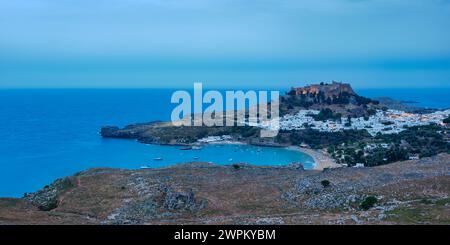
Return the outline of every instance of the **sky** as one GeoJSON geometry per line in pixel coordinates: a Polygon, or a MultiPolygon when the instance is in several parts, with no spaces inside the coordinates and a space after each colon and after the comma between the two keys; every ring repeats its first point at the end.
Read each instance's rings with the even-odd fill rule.
{"type": "Polygon", "coordinates": [[[450,87],[450,0],[200,0],[0,0],[0,88],[91,88],[192,87],[194,82],[203,82],[205,87],[286,87],[333,80],[347,82],[359,88],[450,87]]]}

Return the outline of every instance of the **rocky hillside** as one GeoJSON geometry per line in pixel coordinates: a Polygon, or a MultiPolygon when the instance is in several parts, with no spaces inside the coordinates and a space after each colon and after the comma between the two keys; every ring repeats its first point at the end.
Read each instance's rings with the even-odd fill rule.
{"type": "Polygon", "coordinates": [[[284,96],[280,97],[280,114],[283,115],[296,113],[298,111],[304,109],[309,109],[322,110],[329,109],[334,113],[343,116],[359,117],[372,115],[375,109],[380,109],[379,102],[371,99],[360,96],[354,92],[350,84],[334,82],[330,83],[323,83],[310,85],[303,87],[294,87],[284,96]]]}
{"type": "Polygon", "coordinates": [[[390,109],[403,111],[411,113],[416,113],[420,114],[431,113],[437,111],[436,109],[426,108],[419,107],[414,104],[416,103],[407,103],[400,101],[387,97],[377,97],[379,98],[375,98],[375,100],[379,101],[381,108],[385,107],[390,109]]]}
{"type": "Polygon", "coordinates": [[[433,157],[370,168],[351,168],[329,169],[322,171],[303,171],[299,165],[283,167],[257,167],[244,165],[219,166],[200,163],[185,164],[161,169],[130,170],[108,169],[91,169],[57,181],[41,190],[19,199],[9,198],[0,199],[0,224],[450,224],[450,155],[443,154],[433,157]]]}

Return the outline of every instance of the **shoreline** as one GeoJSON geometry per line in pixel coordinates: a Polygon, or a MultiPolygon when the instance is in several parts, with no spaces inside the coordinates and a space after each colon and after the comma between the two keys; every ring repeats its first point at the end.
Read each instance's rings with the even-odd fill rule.
{"type": "MultiPolygon", "coordinates": [[[[190,144],[185,144],[189,146],[213,145],[243,145],[256,146],[265,147],[284,148],[290,150],[296,151],[307,155],[311,157],[314,161],[314,167],[311,169],[306,170],[317,170],[321,171],[327,168],[338,168],[343,166],[336,163],[334,159],[333,159],[323,150],[316,150],[302,147],[298,146],[274,145],[261,145],[253,144],[246,142],[239,141],[233,140],[226,140],[222,141],[217,141],[205,142],[190,144]]],[[[179,145],[174,145],[168,144],[168,146],[177,146],[179,145]]]]}
{"type": "Polygon", "coordinates": [[[326,168],[335,168],[342,167],[338,164],[330,157],[325,152],[308,148],[305,148],[297,146],[288,146],[287,149],[289,149],[301,152],[308,155],[312,157],[314,161],[314,168],[311,170],[318,170],[322,171],[326,168]]]}
{"type": "MultiPolygon", "coordinates": [[[[317,170],[321,171],[327,168],[338,168],[343,166],[336,163],[334,159],[333,159],[323,150],[317,150],[296,146],[282,146],[269,145],[260,147],[274,147],[283,148],[300,152],[309,156],[314,159],[314,167],[311,169],[306,170],[317,170]]],[[[246,145],[259,146],[257,145],[251,144],[243,142],[237,141],[217,141],[215,142],[209,142],[204,144],[208,144],[215,145],[213,144],[234,145],[246,145]]]]}

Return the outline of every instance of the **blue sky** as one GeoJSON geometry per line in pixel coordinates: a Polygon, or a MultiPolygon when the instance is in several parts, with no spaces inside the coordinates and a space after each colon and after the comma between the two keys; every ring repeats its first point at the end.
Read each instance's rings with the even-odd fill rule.
{"type": "Polygon", "coordinates": [[[200,81],[211,87],[287,87],[309,83],[334,80],[349,82],[358,87],[450,87],[450,1],[446,0],[198,0],[16,0],[0,0],[0,87],[6,88],[49,87],[191,87],[193,82],[200,81]]]}

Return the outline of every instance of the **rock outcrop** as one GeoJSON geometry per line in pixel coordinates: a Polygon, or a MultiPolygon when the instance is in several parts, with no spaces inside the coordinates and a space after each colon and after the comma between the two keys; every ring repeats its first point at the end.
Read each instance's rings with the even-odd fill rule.
{"type": "Polygon", "coordinates": [[[71,178],[64,178],[57,180],[49,186],[45,186],[43,189],[31,194],[27,194],[24,198],[29,201],[41,211],[49,211],[58,207],[58,197],[63,193],[69,190],[75,186],[75,184],[71,178]]]}

